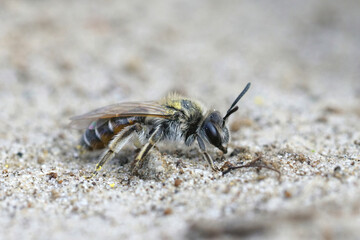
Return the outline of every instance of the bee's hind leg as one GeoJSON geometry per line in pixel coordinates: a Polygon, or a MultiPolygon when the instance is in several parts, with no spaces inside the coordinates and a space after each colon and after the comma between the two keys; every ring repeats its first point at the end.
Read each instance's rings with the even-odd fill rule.
{"type": "Polygon", "coordinates": [[[149,139],[146,144],[142,147],[135,160],[133,163],[132,168],[132,174],[137,174],[137,171],[141,166],[144,159],[149,152],[162,137],[163,135],[163,131],[161,127],[159,127],[152,133],[149,139]]]}
{"type": "Polygon", "coordinates": [[[106,162],[114,157],[117,152],[118,154],[125,144],[129,142],[134,133],[141,134],[143,131],[143,127],[138,123],[135,124],[130,126],[124,129],[117,134],[113,140],[109,143],[108,148],[101,157],[99,162],[96,164],[96,168],[90,178],[96,176],[106,162]]]}

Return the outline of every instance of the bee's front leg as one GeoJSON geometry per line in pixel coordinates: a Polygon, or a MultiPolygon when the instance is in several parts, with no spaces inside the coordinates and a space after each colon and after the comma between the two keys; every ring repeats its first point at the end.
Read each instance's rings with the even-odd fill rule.
{"type": "Polygon", "coordinates": [[[151,135],[148,141],[141,149],[134,162],[133,163],[132,170],[132,174],[137,174],[137,171],[141,166],[144,159],[149,152],[162,137],[163,135],[163,131],[162,127],[158,127],[151,135]]]}
{"type": "Polygon", "coordinates": [[[218,172],[216,171],[220,171],[220,170],[214,163],[210,155],[205,151],[204,153],[203,151],[203,155],[205,159],[206,159],[213,171],[218,172]]]}
{"type": "Polygon", "coordinates": [[[209,164],[213,171],[218,172],[216,171],[220,171],[220,170],[214,163],[211,157],[206,151],[205,145],[203,139],[199,136],[198,135],[197,139],[199,146],[202,152],[204,158],[209,164]]]}

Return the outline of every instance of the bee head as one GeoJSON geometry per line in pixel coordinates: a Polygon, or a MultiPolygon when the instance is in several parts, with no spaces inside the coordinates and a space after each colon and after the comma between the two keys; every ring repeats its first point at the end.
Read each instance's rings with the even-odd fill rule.
{"type": "Polygon", "coordinates": [[[216,111],[213,111],[206,117],[201,128],[202,130],[202,134],[208,142],[216,147],[222,151],[222,152],[227,153],[227,146],[226,146],[229,141],[229,132],[227,127],[225,126],[223,118],[221,116],[220,112],[216,111]]]}
{"type": "Polygon", "coordinates": [[[229,116],[238,110],[238,106],[236,106],[237,103],[248,90],[250,86],[249,82],[244,89],[235,100],[231,106],[228,110],[224,117],[221,117],[220,112],[216,111],[211,112],[205,119],[202,125],[201,130],[202,134],[206,139],[209,143],[213,145],[225,153],[227,153],[227,144],[229,141],[229,131],[225,123],[229,116]]]}

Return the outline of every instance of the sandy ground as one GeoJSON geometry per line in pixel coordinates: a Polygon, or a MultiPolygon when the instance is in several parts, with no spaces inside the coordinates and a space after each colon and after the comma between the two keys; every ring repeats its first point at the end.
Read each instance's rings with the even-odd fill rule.
{"type": "Polygon", "coordinates": [[[360,235],[360,154],[360,27],[360,1],[276,1],[153,1],[149,2],[139,1],[21,1],[4,0],[0,4],[0,239],[233,239],[237,238],[304,239],[359,239],[360,235]],[[129,175],[129,166],[137,151],[131,145],[105,166],[100,175],[90,180],[85,179],[97,162],[97,154],[80,156],[76,148],[81,132],[67,127],[69,117],[107,104],[128,100],[156,100],[172,90],[197,98],[209,107],[225,111],[247,82],[252,82],[252,88],[239,104],[240,110],[230,118],[232,137],[229,154],[223,157],[215,150],[210,151],[219,167],[227,161],[235,165],[253,164],[253,167],[238,169],[224,175],[212,172],[197,151],[196,146],[188,148],[178,144],[163,144],[151,153],[139,177],[129,175]]]}

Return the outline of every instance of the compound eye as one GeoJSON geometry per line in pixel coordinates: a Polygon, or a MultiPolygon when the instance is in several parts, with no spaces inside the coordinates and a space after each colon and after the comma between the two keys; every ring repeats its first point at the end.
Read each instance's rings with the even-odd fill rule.
{"type": "Polygon", "coordinates": [[[217,130],[213,124],[212,122],[207,122],[204,127],[205,127],[205,132],[211,144],[217,146],[221,145],[221,141],[220,136],[217,130]]]}

